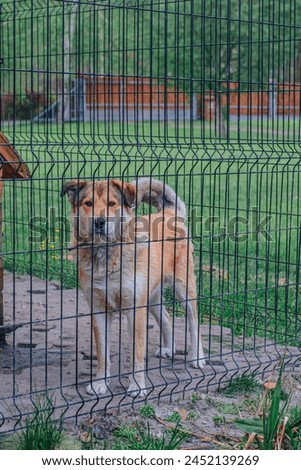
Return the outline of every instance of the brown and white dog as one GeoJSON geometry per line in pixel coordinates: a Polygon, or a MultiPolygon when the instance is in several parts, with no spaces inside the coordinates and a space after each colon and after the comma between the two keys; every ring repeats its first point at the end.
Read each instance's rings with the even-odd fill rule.
{"type": "Polygon", "coordinates": [[[111,325],[114,312],[120,315],[127,315],[129,338],[132,349],[133,372],[128,391],[132,396],[138,395],[142,397],[146,395],[144,364],[146,345],[147,311],[153,314],[161,329],[161,347],[157,352],[158,357],[171,357],[174,352],[172,322],[169,314],[161,303],[164,286],[170,286],[183,306],[187,316],[191,340],[191,347],[188,362],[193,368],[203,368],[205,364],[198,318],[192,244],[187,235],[185,224],[186,210],[185,205],[170,187],[155,179],[141,178],[134,182],[128,183],[116,180],[90,182],[79,180],[68,181],[63,185],[62,195],[67,194],[72,207],[73,238],[71,244],[75,251],[74,257],[78,262],[79,280],[92,313],[92,320],[97,356],[97,370],[96,379],[86,388],[89,394],[106,394],[110,375],[110,353],[111,325]],[[155,207],[159,212],[136,218],[134,208],[142,203],[147,203],[155,207]]]}

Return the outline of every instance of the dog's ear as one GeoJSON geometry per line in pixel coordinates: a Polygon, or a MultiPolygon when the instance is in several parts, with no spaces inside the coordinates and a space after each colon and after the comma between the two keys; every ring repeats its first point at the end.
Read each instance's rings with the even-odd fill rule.
{"type": "Polygon", "coordinates": [[[121,195],[122,199],[122,202],[128,207],[132,209],[135,207],[136,203],[136,188],[134,184],[124,182],[117,180],[111,180],[111,184],[112,184],[114,188],[116,188],[121,195]]]}
{"type": "Polygon", "coordinates": [[[71,204],[73,205],[79,201],[79,196],[81,191],[86,187],[87,183],[86,181],[78,180],[71,180],[73,181],[66,182],[63,186],[61,193],[62,198],[66,193],[71,204]]]}

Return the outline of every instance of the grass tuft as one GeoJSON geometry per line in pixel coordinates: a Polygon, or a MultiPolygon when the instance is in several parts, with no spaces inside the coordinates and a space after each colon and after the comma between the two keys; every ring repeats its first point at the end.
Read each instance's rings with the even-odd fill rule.
{"type": "Polygon", "coordinates": [[[143,406],[139,409],[139,413],[141,417],[146,418],[154,418],[155,416],[155,410],[154,408],[151,404],[147,404],[143,406]]]}
{"type": "Polygon", "coordinates": [[[266,388],[263,393],[261,410],[261,414],[252,418],[242,419],[238,419],[233,422],[238,428],[246,432],[247,440],[244,449],[252,445],[254,449],[266,450],[301,450],[301,406],[294,407],[289,413],[288,410],[291,394],[282,394],[282,380],[283,364],[282,364],[276,384],[273,389],[266,388]]]}
{"type": "Polygon", "coordinates": [[[227,396],[239,395],[248,393],[252,393],[258,390],[261,386],[260,382],[254,374],[243,374],[243,375],[236,377],[232,380],[230,382],[221,392],[227,396]]]}
{"type": "Polygon", "coordinates": [[[179,428],[179,424],[178,422],[174,429],[164,431],[162,435],[158,437],[151,431],[149,423],[147,423],[147,429],[145,430],[140,428],[139,427],[135,438],[127,438],[117,441],[112,447],[113,450],[175,450],[180,448],[183,443],[187,440],[187,434],[179,428]]]}
{"type": "Polygon", "coordinates": [[[53,414],[54,406],[52,402],[52,399],[46,396],[37,400],[35,404],[35,410],[32,418],[27,418],[26,421],[25,429],[20,432],[18,436],[18,450],[55,450],[61,445],[64,435],[61,422],[55,422],[53,419],[53,414]]]}

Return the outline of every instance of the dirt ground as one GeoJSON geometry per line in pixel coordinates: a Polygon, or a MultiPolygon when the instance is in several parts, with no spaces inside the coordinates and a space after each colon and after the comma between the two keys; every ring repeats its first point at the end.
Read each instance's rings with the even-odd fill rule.
{"type": "MultiPolygon", "coordinates": [[[[187,449],[241,449],[243,445],[244,432],[238,429],[233,422],[237,418],[243,419],[256,417],[261,410],[263,386],[256,391],[232,396],[228,396],[223,392],[209,392],[205,394],[196,392],[185,398],[178,398],[172,403],[163,400],[158,403],[151,402],[154,410],[154,417],[145,417],[143,413],[144,409],[143,405],[130,411],[112,409],[105,415],[99,413],[91,419],[82,419],[77,426],[71,425],[67,427],[68,435],[81,445],[86,444],[93,434],[94,443],[102,448],[110,448],[111,443],[116,443],[116,437],[127,433],[128,428],[144,430],[149,426],[153,435],[159,437],[168,430],[175,426],[175,420],[180,419],[179,428],[187,432],[187,438],[181,447],[187,449]]],[[[287,374],[285,377],[283,390],[288,393],[292,392],[290,407],[301,403],[301,379],[300,374],[287,374]]]]}
{"type": "MultiPolygon", "coordinates": [[[[99,398],[86,394],[86,387],[95,371],[96,361],[91,330],[91,318],[89,310],[81,291],[76,289],[62,290],[57,282],[42,280],[27,276],[20,276],[5,272],[4,310],[5,324],[19,327],[7,336],[8,345],[0,350],[0,434],[12,431],[25,422],[19,419],[31,412],[36,396],[46,391],[54,399],[57,415],[63,414],[72,436],[86,430],[88,416],[93,415],[100,435],[123,422],[136,422],[142,419],[139,410],[146,402],[153,404],[157,418],[164,421],[175,412],[182,416],[182,421],[194,434],[209,436],[218,432],[239,435],[239,431],[232,426],[233,417],[253,414],[256,407],[256,396],[228,397],[218,392],[231,378],[245,373],[256,372],[261,379],[270,375],[273,369],[285,354],[287,366],[289,386],[292,390],[292,404],[301,402],[300,378],[301,374],[300,349],[292,347],[287,348],[270,343],[260,338],[233,337],[230,329],[214,325],[203,325],[203,340],[207,359],[204,371],[191,369],[185,362],[185,335],[186,327],[184,318],[175,318],[174,328],[177,353],[174,360],[157,358],[154,353],[158,347],[159,335],[158,327],[150,317],[148,327],[148,345],[146,368],[148,393],[147,400],[130,398],[126,393],[130,371],[128,339],[124,320],[115,320],[111,356],[113,367],[109,393],[99,398]]],[[[165,425],[152,420],[157,428],[164,429],[165,425]]],[[[195,445],[194,439],[201,440],[192,435],[191,446],[195,445]]],[[[207,446],[213,445],[209,438],[207,446]]]]}

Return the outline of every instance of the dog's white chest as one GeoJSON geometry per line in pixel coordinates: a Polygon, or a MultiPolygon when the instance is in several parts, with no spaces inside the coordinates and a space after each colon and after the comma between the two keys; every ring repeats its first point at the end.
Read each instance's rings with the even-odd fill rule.
{"type": "Polygon", "coordinates": [[[146,279],[138,263],[135,264],[132,259],[128,260],[124,252],[122,267],[120,270],[113,270],[110,264],[111,271],[103,268],[104,263],[96,265],[92,274],[88,265],[84,271],[84,275],[81,276],[81,284],[87,298],[92,295],[93,301],[93,305],[99,310],[107,308],[116,312],[136,308],[141,305],[145,305],[146,300],[142,293],[145,291],[146,279]]]}
{"type": "Polygon", "coordinates": [[[99,292],[105,304],[115,310],[119,308],[121,303],[120,280],[114,279],[111,279],[109,275],[106,279],[94,279],[92,285],[94,290],[99,292]]]}
{"type": "Polygon", "coordinates": [[[96,291],[101,292],[104,303],[109,307],[115,311],[134,308],[138,306],[142,284],[142,280],[138,276],[134,281],[134,276],[126,275],[120,277],[120,273],[114,273],[114,274],[104,279],[94,279],[93,286],[93,290],[96,291]]]}

